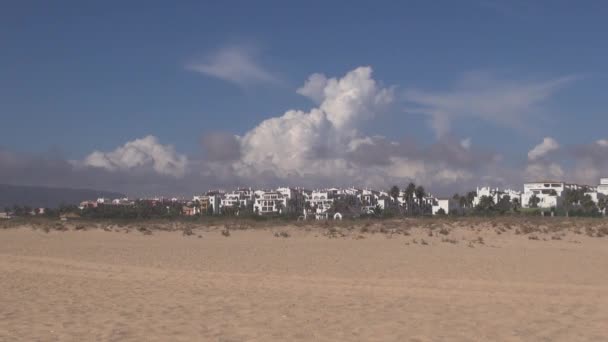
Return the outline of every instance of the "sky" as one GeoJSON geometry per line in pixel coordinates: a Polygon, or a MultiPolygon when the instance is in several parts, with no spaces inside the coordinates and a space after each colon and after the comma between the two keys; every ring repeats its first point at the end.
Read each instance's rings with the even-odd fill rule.
{"type": "Polygon", "coordinates": [[[607,46],[608,4],[604,1],[515,1],[488,0],[436,1],[310,1],[303,3],[276,1],[170,1],[5,1],[0,16],[0,182],[11,184],[82,187],[122,191],[131,195],[190,194],[211,189],[247,185],[263,187],[294,185],[313,187],[336,185],[385,188],[414,182],[441,196],[470,190],[482,185],[521,188],[523,181],[548,178],[595,185],[601,176],[608,176],[608,117],[605,92],[608,84],[607,46]]]}

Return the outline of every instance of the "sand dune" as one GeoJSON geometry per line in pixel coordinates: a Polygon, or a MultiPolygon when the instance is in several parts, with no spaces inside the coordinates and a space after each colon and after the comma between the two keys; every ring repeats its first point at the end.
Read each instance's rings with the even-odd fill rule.
{"type": "Polygon", "coordinates": [[[253,230],[233,232],[226,238],[216,231],[184,236],[177,232],[155,232],[151,235],[94,230],[45,233],[28,229],[0,229],[0,341],[299,341],[608,341],[608,239],[566,235],[562,240],[535,241],[513,234],[484,234],[483,243],[472,244],[480,233],[453,232],[450,236],[460,243],[442,242],[443,236],[426,236],[424,231],[391,237],[384,234],[363,234],[330,240],[318,231],[306,231],[289,228],[289,238],[276,238],[271,230],[253,230]],[[427,245],[412,242],[425,239],[427,245]]]}

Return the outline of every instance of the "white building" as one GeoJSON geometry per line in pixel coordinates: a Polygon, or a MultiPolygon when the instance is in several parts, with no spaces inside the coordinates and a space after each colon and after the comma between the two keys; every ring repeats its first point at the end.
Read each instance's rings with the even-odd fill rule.
{"type": "Polygon", "coordinates": [[[432,204],[432,215],[437,215],[440,210],[443,210],[443,214],[449,214],[455,211],[460,214],[462,210],[458,201],[452,198],[435,198],[432,204]]]}
{"type": "Polygon", "coordinates": [[[287,198],[280,193],[275,191],[270,192],[265,192],[259,197],[255,199],[254,206],[254,212],[256,212],[260,215],[281,213],[286,208],[287,204],[287,198]]]}
{"type": "Polygon", "coordinates": [[[608,196],[608,178],[602,178],[600,179],[600,183],[597,187],[597,192],[602,194],[608,196]]]}
{"type": "Polygon", "coordinates": [[[563,192],[566,190],[577,190],[585,188],[588,188],[594,191],[594,189],[592,188],[576,184],[568,184],[564,182],[554,181],[540,181],[538,182],[524,183],[524,192],[522,195],[522,202],[521,200],[522,207],[529,208],[529,201],[534,195],[540,200],[538,204],[538,208],[554,208],[562,205],[563,199],[563,192]]]}
{"type": "Polygon", "coordinates": [[[276,191],[277,192],[281,194],[289,200],[290,199],[294,199],[301,195],[301,193],[295,189],[287,187],[279,187],[281,188],[277,188],[276,191]]]}
{"type": "Polygon", "coordinates": [[[310,205],[311,208],[316,208],[315,213],[320,214],[324,213],[332,207],[334,199],[334,191],[323,191],[317,190],[312,192],[306,200],[310,205]]]}
{"type": "Polygon", "coordinates": [[[477,206],[480,201],[482,196],[486,196],[492,198],[496,205],[503,197],[509,196],[510,201],[513,201],[514,198],[521,202],[522,193],[518,191],[510,189],[501,190],[497,188],[482,187],[476,189],[476,195],[473,200],[473,206],[477,206]]]}
{"type": "Polygon", "coordinates": [[[251,202],[251,198],[242,192],[234,192],[226,194],[221,198],[220,203],[221,208],[228,207],[226,208],[241,207],[247,207],[251,202]]]}
{"type": "Polygon", "coordinates": [[[606,196],[602,193],[594,191],[590,192],[587,192],[583,195],[587,196],[587,194],[596,205],[599,203],[599,199],[600,199],[606,196]]]}
{"type": "Polygon", "coordinates": [[[209,212],[210,207],[211,209],[211,214],[219,214],[221,207],[222,194],[214,192],[210,192],[205,195],[194,195],[192,201],[200,205],[201,213],[205,213],[209,212]]]}
{"type": "Polygon", "coordinates": [[[99,204],[112,204],[112,200],[108,198],[99,198],[95,201],[99,204]]]}
{"type": "Polygon", "coordinates": [[[126,198],[119,198],[112,200],[112,204],[115,205],[130,205],[134,204],[134,202],[125,197],[126,198]]]}
{"type": "Polygon", "coordinates": [[[375,207],[380,197],[380,193],[381,192],[373,190],[365,189],[361,191],[356,195],[359,200],[362,204],[366,206],[375,207]]]}

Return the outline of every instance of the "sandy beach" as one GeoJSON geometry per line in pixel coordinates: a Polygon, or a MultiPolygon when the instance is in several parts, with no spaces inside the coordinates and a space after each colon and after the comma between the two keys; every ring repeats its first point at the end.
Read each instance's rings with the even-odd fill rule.
{"type": "Polygon", "coordinates": [[[218,229],[200,229],[187,236],[179,231],[155,231],[148,233],[125,229],[74,229],[47,232],[29,227],[0,228],[0,341],[433,341],[608,341],[608,238],[569,231],[533,234],[521,233],[515,229],[478,229],[464,226],[440,233],[440,229],[414,228],[407,231],[374,233],[367,230],[285,227],[231,231],[227,237],[218,229]]]}

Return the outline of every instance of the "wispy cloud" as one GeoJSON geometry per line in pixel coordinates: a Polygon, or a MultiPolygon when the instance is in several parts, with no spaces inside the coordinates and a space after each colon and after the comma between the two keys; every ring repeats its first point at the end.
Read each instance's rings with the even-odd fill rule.
{"type": "Polygon", "coordinates": [[[528,159],[531,161],[539,159],[545,156],[549,153],[556,150],[560,147],[558,142],[554,139],[550,137],[545,137],[541,143],[537,145],[528,152],[528,159]]]}
{"type": "Polygon", "coordinates": [[[493,74],[485,72],[473,72],[465,75],[450,91],[426,91],[413,88],[405,90],[405,98],[409,103],[410,107],[407,111],[411,113],[421,113],[429,116],[431,126],[439,138],[449,133],[451,120],[462,118],[476,118],[503,126],[515,128],[524,128],[524,118],[544,113],[540,105],[553,96],[557,91],[566,86],[578,78],[578,76],[567,76],[539,81],[531,80],[504,79],[498,78],[493,74]]]}
{"type": "Polygon", "coordinates": [[[200,60],[186,64],[186,69],[242,86],[258,83],[275,83],[279,81],[278,77],[260,65],[255,59],[256,55],[254,48],[243,46],[228,46],[206,56],[200,60]]]}

